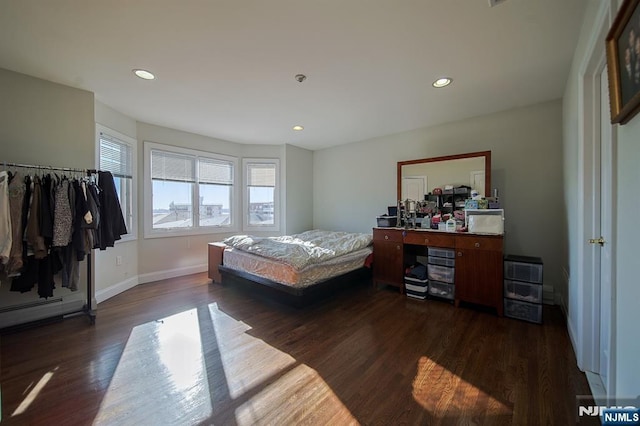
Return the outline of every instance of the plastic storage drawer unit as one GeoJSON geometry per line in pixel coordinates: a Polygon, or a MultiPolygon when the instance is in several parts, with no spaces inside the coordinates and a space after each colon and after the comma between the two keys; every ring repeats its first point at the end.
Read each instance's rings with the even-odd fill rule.
{"type": "Polygon", "coordinates": [[[455,296],[455,286],[452,284],[444,283],[435,281],[431,281],[429,284],[428,293],[432,296],[453,300],[455,296]]]}
{"type": "Polygon", "coordinates": [[[427,265],[428,277],[429,280],[438,281],[448,283],[454,283],[454,268],[452,268],[436,265],[430,264],[427,265]]]}
{"type": "Polygon", "coordinates": [[[428,247],[428,256],[440,257],[445,258],[455,258],[455,251],[450,249],[444,249],[428,247]]]}
{"type": "Polygon", "coordinates": [[[531,283],[537,283],[541,284],[543,281],[543,265],[540,258],[524,256],[515,256],[511,255],[504,258],[504,278],[510,280],[523,281],[531,283]]]}
{"type": "Polygon", "coordinates": [[[428,264],[432,264],[444,266],[449,267],[454,267],[455,265],[455,259],[451,258],[447,258],[430,256],[428,258],[428,264]]]}
{"type": "Polygon", "coordinates": [[[508,298],[535,303],[542,303],[542,294],[543,286],[539,284],[528,283],[508,280],[504,280],[504,296],[508,298]]]}
{"type": "Polygon", "coordinates": [[[542,321],[542,304],[536,304],[504,298],[504,315],[508,317],[522,320],[540,324],[542,321]]]}

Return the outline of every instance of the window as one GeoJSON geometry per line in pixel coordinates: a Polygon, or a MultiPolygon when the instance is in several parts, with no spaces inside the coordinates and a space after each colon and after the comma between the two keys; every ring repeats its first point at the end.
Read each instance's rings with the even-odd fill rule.
{"type": "Polygon", "coordinates": [[[98,162],[100,170],[109,171],[113,175],[116,191],[118,196],[128,233],[123,239],[136,239],[136,206],[135,195],[134,174],[133,170],[135,162],[135,147],[136,143],[134,139],[97,124],[96,126],[99,149],[98,148],[99,157],[98,162]]]}
{"type": "Polygon", "coordinates": [[[148,207],[147,222],[150,224],[145,226],[145,236],[176,235],[221,231],[227,232],[233,229],[234,176],[237,160],[231,157],[146,142],[145,147],[145,158],[149,172],[145,188],[149,188],[150,199],[145,201],[148,207]]]}
{"type": "Polygon", "coordinates": [[[245,202],[244,207],[245,214],[244,225],[245,229],[254,230],[279,230],[279,210],[278,171],[279,161],[276,159],[245,159],[243,162],[245,173],[245,194],[244,198],[245,202]]]}

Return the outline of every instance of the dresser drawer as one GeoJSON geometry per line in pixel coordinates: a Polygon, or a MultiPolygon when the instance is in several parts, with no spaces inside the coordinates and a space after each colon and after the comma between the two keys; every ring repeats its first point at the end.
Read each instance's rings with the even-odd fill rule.
{"type": "Polygon", "coordinates": [[[457,236],[455,245],[456,249],[475,249],[479,250],[502,251],[503,247],[503,237],[489,237],[481,236],[469,235],[467,236],[457,236]]]}
{"type": "Polygon", "coordinates": [[[402,234],[402,231],[398,230],[373,229],[373,240],[376,241],[403,242],[402,234]]]}
{"type": "Polygon", "coordinates": [[[455,247],[455,236],[451,235],[427,231],[408,231],[404,239],[405,244],[421,245],[425,246],[451,248],[455,247]]]}

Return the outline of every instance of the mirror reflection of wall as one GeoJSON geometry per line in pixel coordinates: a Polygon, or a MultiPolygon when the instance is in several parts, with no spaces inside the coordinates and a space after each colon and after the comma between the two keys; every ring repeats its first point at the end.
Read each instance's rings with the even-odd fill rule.
{"type": "MultiPolygon", "coordinates": [[[[410,181],[414,182],[420,179],[424,179],[428,184],[425,189],[425,194],[432,192],[434,188],[444,188],[445,185],[462,186],[460,185],[469,186],[473,189],[477,190],[480,195],[487,196],[485,186],[485,157],[476,157],[472,158],[465,158],[436,162],[432,162],[404,165],[402,167],[402,176],[403,180],[402,191],[402,199],[409,198],[405,188],[413,188],[409,185],[405,185],[405,181],[410,181]]],[[[411,191],[412,196],[415,192],[411,191]]]]}

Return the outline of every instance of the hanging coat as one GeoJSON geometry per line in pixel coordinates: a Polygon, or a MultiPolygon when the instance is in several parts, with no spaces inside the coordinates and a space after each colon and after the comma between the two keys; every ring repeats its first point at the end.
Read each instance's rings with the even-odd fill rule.
{"type": "Polygon", "coordinates": [[[115,185],[112,174],[107,171],[98,171],[98,184],[101,190],[99,194],[100,200],[100,222],[99,226],[100,232],[100,239],[99,246],[100,250],[106,250],[107,247],[113,247],[115,242],[121,239],[121,236],[128,233],[126,227],[117,193],[116,192],[115,185]]]}

